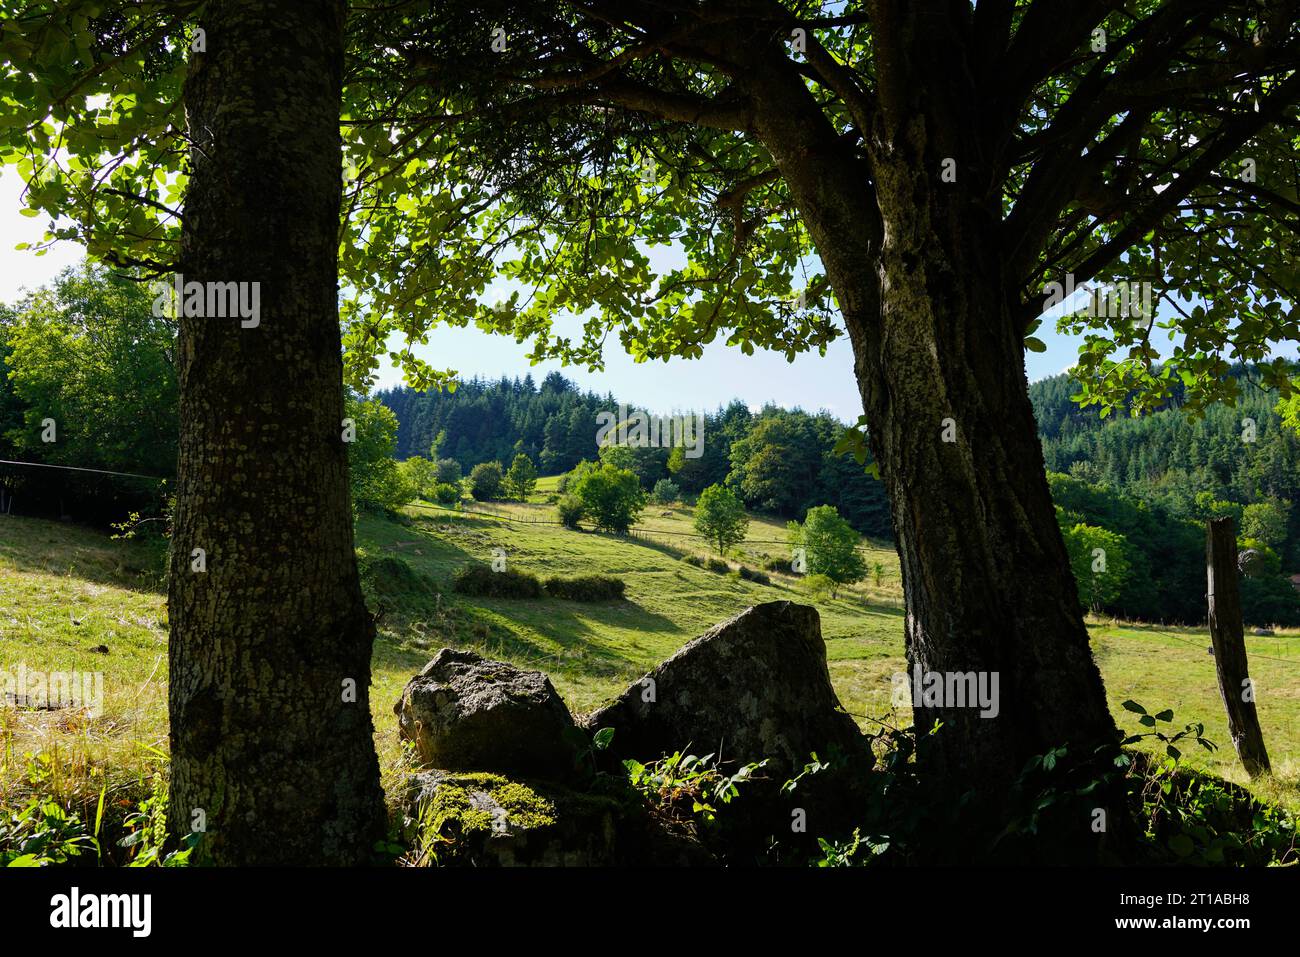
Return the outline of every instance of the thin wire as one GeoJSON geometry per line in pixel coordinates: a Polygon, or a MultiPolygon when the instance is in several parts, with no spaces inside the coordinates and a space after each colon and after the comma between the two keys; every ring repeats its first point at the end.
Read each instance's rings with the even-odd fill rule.
{"type": "Polygon", "coordinates": [[[12,465],[94,473],[126,477],[130,477],[162,482],[168,481],[167,477],[152,476],[135,473],[130,473],[99,469],[41,463],[0,460],[0,465],[12,465]]]}

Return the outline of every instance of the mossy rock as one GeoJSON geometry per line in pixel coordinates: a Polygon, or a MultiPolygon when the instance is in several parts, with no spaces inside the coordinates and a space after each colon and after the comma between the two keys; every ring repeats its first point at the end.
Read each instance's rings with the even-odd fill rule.
{"type": "Polygon", "coordinates": [[[429,864],[473,866],[606,866],[636,864],[709,864],[712,860],[703,848],[661,831],[635,795],[613,782],[595,785],[591,791],[578,791],[549,782],[517,781],[492,773],[456,773],[432,770],[409,776],[406,783],[404,833],[413,846],[432,847],[429,864]]]}

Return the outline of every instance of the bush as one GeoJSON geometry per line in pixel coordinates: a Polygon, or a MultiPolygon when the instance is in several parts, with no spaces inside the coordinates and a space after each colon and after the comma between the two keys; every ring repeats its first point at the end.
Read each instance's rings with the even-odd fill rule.
{"type": "Polygon", "coordinates": [[[542,584],[537,577],[529,573],[507,568],[501,572],[494,571],[489,565],[475,562],[464,566],[454,575],[452,587],[454,591],[462,594],[480,597],[530,599],[542,598],[543,594],[542,584]]]}
{"type": "Polygon", "coordinates": [[[435,501],[439,504],[446,506],[453,506],[460,502],[461,491],[458,485],[447,483],[438,483],[433,490],[433,496],[435,501]]]}
{"type": "Polygon", "coordinates": [[[682,560],[686,563],[696,567],[704,567],[704,559],[699,556],[691,554],[683,557],[682,560]]]}
{"type": "Polygon", "coordinates": [[[548,578],[545,583],[546,592],[552,597],[566,600],[591,602],[623,599],[626,585],[623,579],[610,576],[591,575],[568,578],[556,577],[548,578]]]}
{"type": "Polygon", "coordinates": [[[771,585],[771,580],[768,575],[761,571],[755,570],[742,566],[738,570],[738,575],[742,579],[764,585],[771,585]]]}
{"type": "Polygon", "coordinates": [[[651,494],[651,501],[657,504],[664,505],[678,501],[680,494],[680,487],[670,479],[660,479],[654,484],[651,494]]]}
{"type": "Polygon", "coordinates": [[[637,475],[631,471],[605,464],[585,469],[571,486],[573,492],[582,502],[585,515],[595,523],[597,528],[622,534],[627,532],[645,506],[645,494],[641,489],[637,475]]]}
{"type": "Polygon", "coordinates": [[[824,574],[817,573],[808,575],[801,580],[799,584],[807,593],[816,598],[822,598],[828,596],[833,596],[837,589],[837,583],[828,576],[824,574]]]}
{"type": "Polygon", "coordinates": [[[434,602],[439,590],[432,580],[416,572],[403,559],[392,556],[373,558],[361,556],[357,559],[363,593],[368,606],[381,615],[400,610],[420,612],[424,610],[434,602]]]}
{"type": "Polygon", "coordinates": [[[477,464],[472,470],[469,478],[471,495],[478,501],[490,501],[500,497],[503,489],[504,475],[501,465],[496,462],[486,462],[477,464]]]}
{"type": "Polygon", "coordinates": [[[585,515],[585,507],[582,501],[574,494],[564,494],[558,499],[557,508],[558,517],[564,526],[573,529],[578,528],[578,523],[585,515]]]}
{"type": "Polygon", "coordinates": [[[766,571],[791,572],[791,560],[773,557],[768,559],[763,563],[763,567],[766,571]]]}
{"type": "Polygon", "coordinates": [[[708,570],[721,574],[729,573],[730,567],[726,561],[716,558],[711,557],[707,559],[705,566],[708,570]]]}

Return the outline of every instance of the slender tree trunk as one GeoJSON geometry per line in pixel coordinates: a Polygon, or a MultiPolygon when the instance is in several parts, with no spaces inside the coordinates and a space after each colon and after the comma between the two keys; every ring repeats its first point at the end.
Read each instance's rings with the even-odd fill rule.
{"type": "Polygon", "coordinates": [[[170,593],[171,824],[176,835],[205,824],[204,852],[219,864],[363,864],[383,829],[384,813],[368,698],[373,626],[362,599],[354,556],[343,419],[341,352],[337,312],[337,239],[341,184],[340,108],[345,3],[340,0],[210,0],[201,18],[207,51],[193,56],[185,89],[193,168],[186,200],[182,258],[185,281],[260,283],[258,320],[186,316],[180,322],[180,451],[170,593]]]}
{"type": "MultiPolygon", "coordinates": [[[[922,758],[932,773],[956,792],[972,789],[996,801],[1031,756],[1066,743],[1078,758],[1119,742],[1083,622],[1077,590],[1051,500],[1024,371],[1022,331],[1016,325],[996,227],[1001,213],[988,195],[976,148],[989,107],[979,101],[959,58],[932,39],[894,58],[887,43],[877,54],[881,109],[872,119],[869,156],[854,152],[836,135],[782,55],[754,60],[746,85],[757,103],[756,130],[778,164],[814,240],[850,333],[872,447],[890,498],[906,601],[906,643],[909,671],[998,675],[997,716],[982,714],[980,707],[916,706],[915,724],[925,730],[942,720],[942,732],[923,741],[922,758]],[[955,159],[955,182],[944,182],[945,159],[955,159]]],[[[892,24],[873,20],[873,29],[889,34],[892,24]]]]}

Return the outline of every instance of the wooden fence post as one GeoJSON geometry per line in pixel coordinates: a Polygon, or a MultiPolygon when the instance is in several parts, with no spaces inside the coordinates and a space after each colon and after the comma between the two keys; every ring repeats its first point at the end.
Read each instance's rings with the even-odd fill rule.
{"type": "Polygon", "coordinates": [[[1271,770],[1256,711],[1254,689],[1248,675],[1240,594],[1235,524],[1231,516],[1209,520],[1207,531],[1207,571],[1209,624],[1219,687],[1227,714],[1230,735],[1238,756],[1249,775],[1254,778],[1271,770]]]}

